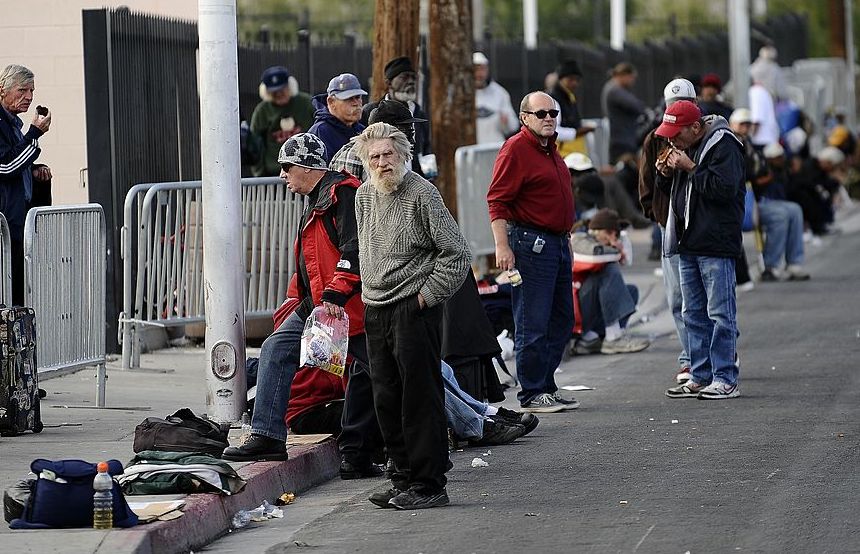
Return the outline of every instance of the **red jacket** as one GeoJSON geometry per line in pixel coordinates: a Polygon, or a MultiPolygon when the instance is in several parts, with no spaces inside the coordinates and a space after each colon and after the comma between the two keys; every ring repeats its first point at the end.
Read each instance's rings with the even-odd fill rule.
{"type": "Polygon", "coordinates": [[[550,231],[559,234],[569,232],[574,222],[574,204],[569,171],[557,150],[554,139],[549,140],[547,146],[542,146],[536,136],[526,127],[522,127],[519,133],[507,140],[503,145],[496,160],[487,196],[490,220],[502,219],[550,231]]]}
{"type": "MultiPolygon", "coordinates": [[[[364,333],[364,306],[361,300],[360,289],[360,278],[357,257],[353,260],[343,258],[342,254],[326,226],[328,217],[330,227],[334,222],[335,207],[338,201],[336,194],[338,188],[345,186],[357,189],[361,184],[356,178],[342,171],[348,177],[320,191],[317,201],[306,224],[297,238],[295,252],[299,252],[298,244],[301,240],[301,249],[310,282],[310,291],[303,290],[297,272],[292,275],[289,285],[286,299],[273,315],[276,330],[309,293],[316,307],[324,300],[344,306],[349,318],[351,336],[364,333]]],[[[299,267],[298,253],[295,267],[299,267]]]]}
{"type": "MultiPolygon", "coordinates": [[[[303,291],[297,272],[291,277],[286,299],[273,315],[275,330],[297,308],[309,293],[315,305],[319,305],[323,299],[344,306],[349,318],[351,340],[364,340],[364,308],[360,295],[360,281],[357,258],[350,260],[344,258],[335,241],[339,237],[332,237],[329,228],[334,227],[335,207],[338,201],[337,194],[338,187],[350,187],[357,190],[361,183],[354,177],[345,173],[348,177],[321,190],[310,216],[296,241],[296,252],[300,252],[297,244],[301,241],[301,249],[310,282],[310,291],[303,291]]],[[[292,383],[286,416],[287,425],[296,416],[313,407],[344,398],[348,372],[339,377],[317,368],[302,367],[297,372],[292,383]]],[[[296,267],[300,264],[297,258],[296,267]]]]}

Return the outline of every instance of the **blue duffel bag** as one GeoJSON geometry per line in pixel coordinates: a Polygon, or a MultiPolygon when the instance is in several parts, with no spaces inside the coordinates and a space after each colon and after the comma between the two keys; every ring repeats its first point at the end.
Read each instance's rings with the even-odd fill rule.
{"type": "MultiPolygon", "coordinates": [[[[97,472],[97,464],[91,463],[81,460],[68,460],[52,461],[38,458],[31,463],[31,470],[37,477],[32,494],[26,504],[23,515],[20,519],[13,519],[8,526],[13,529],[80,528],[93,528],[93,482],[97,472]]],[[[114,480],[113,487],[113,527],[131,527],[137,524],[138,518],[130,509],[118,484],[114,480]]],[[[108,460],[108,472],[113,476],[123,474],[123,464],[117,460],[108,460]]]]}

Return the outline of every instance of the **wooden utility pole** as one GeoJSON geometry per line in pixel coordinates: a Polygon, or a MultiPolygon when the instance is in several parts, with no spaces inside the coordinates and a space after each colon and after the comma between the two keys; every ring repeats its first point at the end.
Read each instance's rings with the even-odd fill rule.
{"type": "Polygon", "coordinates": [[[472,37],[471,0],[431,0],[429,13],[430,29],[430,83],[431,125],[433,149],[437,159],[439,174],[435,182],[450,212],[457,218],[456,176],[454,158],[457,147],[475,144],[475,97],[472,62],[472,37]]]}
{"type": "Polygon", "coordinates": [[[829,0],[828,5],[829,32],[829,54],[834,57],[846,58],[845,27],[845,9],[844,0],[829,0]]]}
{"type": "Polygon", "coordinates": [[[412,60],[414,67],[418,68],[419,22],[419,12],[420,0],[376,0],[374,23],[375,32],[373,48],[373,61],[371,99],[378,100],[386,93],[383,68],[388,61],[398,56],[409,56],[412,60]]]}

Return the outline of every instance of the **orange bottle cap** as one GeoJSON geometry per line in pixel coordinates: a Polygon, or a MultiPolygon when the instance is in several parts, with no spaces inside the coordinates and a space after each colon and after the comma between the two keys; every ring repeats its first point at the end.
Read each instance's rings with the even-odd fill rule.
{"type": "Polygon", "coordinates": [[[109,469],[108,463],[106,462],[99,462],[97,466],[97,471],[107,473],[109,469]]]}

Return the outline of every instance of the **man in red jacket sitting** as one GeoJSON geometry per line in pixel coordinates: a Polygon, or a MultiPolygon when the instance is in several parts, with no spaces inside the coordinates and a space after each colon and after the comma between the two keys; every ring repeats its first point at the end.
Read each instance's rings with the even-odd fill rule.
{"type": "Polygon", "coordinates": [[[255,407],[251,423],[251,434],[241,446],[227,448],[222,456],[226,461],[287,460],[285,417],[293,379],[298,369],[301,337],[307,317],[316,306],[323,306],[330,315],[341,317],[346,313],[349,319],[349,354],[354,361],[350,368],[350,376],[339,447],[342,455],[341,475],[347,478],[381,475],[381,469],[371,463],[368,448],[360,447],[369,430],[377,426],[369,381],[362,369],[368,367],[364,330],[364,309],[361,299],[357,231],[354,207],[355,192],[361,183],[349,173],[328,171],[324,143],[314,135],[304,133],[293,136],[285,142],[279,153],[280,175],[293,193],[307,196],[307,206],[300,223],[300,232],[296,239],[296,271],[291,278],[287,300],[275,315],[275,321],[283,321],[263,343],[259,361],[255,407]]]}

